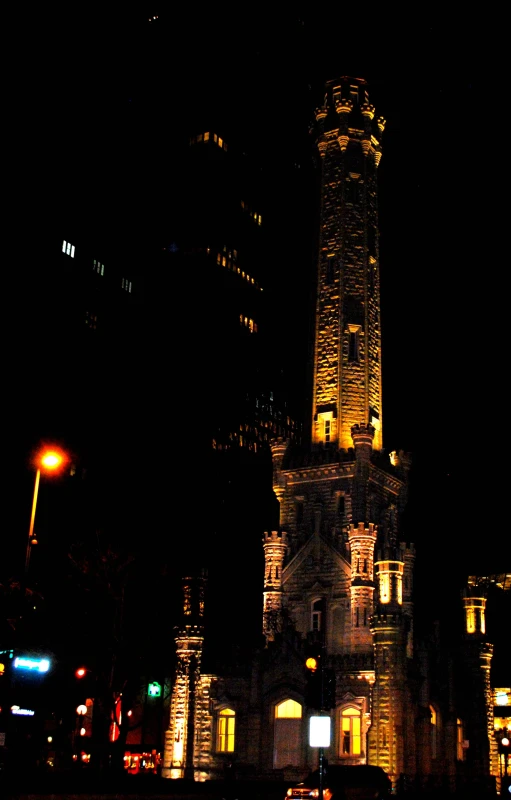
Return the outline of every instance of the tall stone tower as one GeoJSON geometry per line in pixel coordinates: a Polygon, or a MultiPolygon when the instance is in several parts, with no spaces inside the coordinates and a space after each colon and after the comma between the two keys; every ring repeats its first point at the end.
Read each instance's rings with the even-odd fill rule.
{"type": "Polygon", "coordinates": [[[327,83],[323,104],[317,111],[313,128],[320,167],[320,215],[313,376],[312,432],[309,452],[299,454],[282,439],[273,444],[273,484],[280,508],[280,530],[264,533],[265,585],[262,629],[271,650],[290,625],[312,646],[321,646],[323,663],[336,674],[335,709],[332,714],[335,739],[328,755],[329,761],[351,764],[372,763],[383,767],[394,777],[404,770],[404,716],[408,698],[405,685],[407,659],[413,656],[411,592],[414,548],[399,541],[402,513],[406,502],[409,459],[403,452],[386,459],[383,452],[379,249],[378,234],[377,172],[385,123],[370,103],[365,80],[346,77],[327,83]],[[375,713],[373,701],[377,701],[382,713],[375,713]],[[403,575],[409,588],[403,591],[403,575]]]}
{"type": "Polygon", "coordinates": [[[321,209],[314,359],[312,439],[314,444],[334,444],[345,451],[352,446],[351,431],[353,425],[369,423],[375,428],[372,448],[380,451],[382,444],[381,350],[378,216],[376,174],[381,155],[381,138],[385,125],[384,119],[376,116],[374,105],[370,105],[365,80],[344,78],[327,83],[323,107],[316,110],[316,141],[322,164],[321,209]]]}
{"type": "MultiPolygon", "coordinates": [[[[415,546],[406,540],[403,515],[407,501],[410,456],[400,451],[386,454],[383,447],[377,177],[384,123],[370,103],[365,80],[346,77],[327,83],[324,99],[316,114],[313,130],[321,174],[311,440],[305,447],[277,433],[271,444],[274,494],[279,507],[278,525],[262,534],[264,561],[262,636],[247,659],[235,653],[217,669],[207,670],[202,651],[202,623],[191,619],[176,632],[178,662],[162,775],[181,778],[193,773],[198,780],[224,776],[232,768],[242,776],[253,775],[301,780],[318,762],[318,751],[308,744],[309,719],[318,712],[331,717],[331,740],[324,752],[330,765],[370,765],[383,768],[396,788],[424,782],[441,787],[446,776],[452,789],[461,774],[473,778],[464,768],[464,728],[472,737],[483,726],[474,757],[477,774],[486,773],[496,759],[488,742],[491,726],[487,712],[490,699],[489,670],[492,650],[482,636],[484,609],[479,595],[466,600],[469,679],[478,685],[465,694],[477,698],[477,714],[464,713],[455,691],[452,654],[440,650],[439,639],[418,641],[414,629],[414,582],[415,546]],[[320,683],[308,682],[305,664],[308,656],[318,655],[320,683]]],[[[226,593],[226,624],[231,597],[226,593]]]]}

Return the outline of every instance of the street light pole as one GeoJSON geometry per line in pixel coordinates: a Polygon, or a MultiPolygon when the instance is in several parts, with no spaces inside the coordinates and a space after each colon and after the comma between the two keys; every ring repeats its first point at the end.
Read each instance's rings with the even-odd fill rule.
{"type": "Polygon", "coordinates": [[[57,473],[67,459],[66,454],[57,448],[44,448],[36,458],[36,474],[33,494],[31,516],[26,551],[24,575],[24,589],[26,584],[29,568],[31,555],[32,545],[36,544],[37,540],[34,534],[35,519],[39,489],[41,470],[50,473],[57,473]]]}
{"type": "Polygon", "coordinates": [[[25,578],[27,577],[30,560],[32,544],[37,542],[34,539],[34,526],[40,478],[41,471],[39,467],[36,472],[35,482],[33,496],[31,516],[26,552],[25,567],[25,578]]]}

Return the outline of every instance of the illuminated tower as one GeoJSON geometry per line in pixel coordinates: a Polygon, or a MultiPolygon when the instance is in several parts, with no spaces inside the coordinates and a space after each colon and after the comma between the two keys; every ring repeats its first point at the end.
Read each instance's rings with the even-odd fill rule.
{"type": "MultiPolygon", "coordinates": [[[[320,184],[320,229],[317,269],[311,440],[310,447],[299,450],[281,436],[272,444],[274,493],[279,505],[279,530],[264,533],[265,571],[263,630],[271,654],[289,625],[310,648],[321,642],[323,665],[335,674],[336,708],[332,714],[336,744],[328,754],[329,762],[383,765],[396,781],[403,768],[405,750],[411,751],[412,731],[403,739],[408,697],[406,692],[407,660],[412,657],[413,604],[411,599],[414,550],[399,543],[402,513],[406,504],[410,458],[402,452],[384,456],[382,434],[381,349],[377,184],[377,169],[381,154],[380,140],[385,124],[369,102],[365,80],[346,78],[327,82],[324,103],[317,111],[313,131],[319,154],[320,184]],[[386,556],[378,559],[375,576],[375,552],[386,556]]],[[[277,753],[273,764],[281,764],[277,753]]],[[[290,756],[282,752],[283,763],[290,756]]]]}
{"type": "Polygon", "coordinates": [[[327,83],[323,107],[316,110],[317,144],[322,163],[322,188],[314,362],[312,440],[314,444],[331,443],[344,450],[352,447],[351,430],[353,425],[370,423],[376,428],[372,448],[380,450],[382,445],[381,348],[377,186],[376,175],[381,155],[380,141],[385,125],[383,118],[376,118],[374,106],[369,103],[365,80],[345,78],[327,83]]]}
{"type": "Polygon", "coordinates": [[[200,711],[200,670],[204,637],[203,632],[205,577],[198,578],[184,578],[183,583],[183,623],[176,630],[175,636],[177,664],[171,700],[169,727],[165,734],[165,738],[162,777],[173,778],[194,778],[196,719],[200,711]]]}
{"type": "Polygon", "coordinates": [[[490,680],[491,663],[493,656],[493,646],[488,640],[486,634],[486,620],[487,588],[490,581],[486,578],[470,578],[468,587],[462,592],[462,597],[465,619],[465,651],[467,688],[470,698],[469,708],[466,715],[466,735],[470,742],[472,775],[476,777],[492,772],[497,776],[498,772],[496,765],[498,756],[494,734],[493,701],[490,680]]]}

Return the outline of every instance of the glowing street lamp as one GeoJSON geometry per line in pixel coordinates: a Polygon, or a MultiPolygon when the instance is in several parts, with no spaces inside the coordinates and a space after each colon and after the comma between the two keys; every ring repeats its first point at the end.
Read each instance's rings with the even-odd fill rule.
{"type": "Polygon", "coordinates": [[[56,474],[67,461],[66,453],[55,447],[51,448],[45,448],[39,452],[35,459],[36,473],[32,504],[32,508],[26,553],[25,568],[25,576],[27,575],[29,566],[32,546],[37,544],[37,540],[34,533],[35,518],[41,472],[42,471],[48,474],[56,474]]]}

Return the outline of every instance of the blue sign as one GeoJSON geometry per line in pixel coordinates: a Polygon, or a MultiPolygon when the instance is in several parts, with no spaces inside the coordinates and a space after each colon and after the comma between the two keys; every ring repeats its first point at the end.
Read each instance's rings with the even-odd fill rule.
{"type": "Polygon", "coordinates": [[[48,671],[50,666],[50,662],[49,659],[37,659],[26,657],[15,657],[13,664],[14,668],[27,671],[44,673],[48,671]]]}

